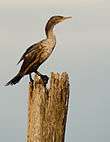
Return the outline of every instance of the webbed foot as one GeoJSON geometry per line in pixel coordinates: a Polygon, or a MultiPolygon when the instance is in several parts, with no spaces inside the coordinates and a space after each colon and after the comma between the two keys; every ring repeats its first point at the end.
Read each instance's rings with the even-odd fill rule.
{"type": "Polygon", "coordinates": [[[47,75],[46,75],[41,75],[41,78],[44,84],[45,87],[48,82],[49,78],[47,75]]]}

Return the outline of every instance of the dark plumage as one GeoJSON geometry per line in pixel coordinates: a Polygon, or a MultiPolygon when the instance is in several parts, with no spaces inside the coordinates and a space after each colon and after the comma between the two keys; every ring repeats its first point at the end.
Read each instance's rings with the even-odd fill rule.
{"type": "Polygon", "coordinates": [[[30,79],[32,82],[31,73],[33,72],[37,73],[42,78],[45,84],[48,81],[48,77],[45,75],[40,74],[37,70],[38,70],[39,66],[49,57],[52,52],[54,48],[56,43],[56,39],[54,34],[53,31],[54,26],[59,23],[66,19],[70,18],[72,17],[55,16],[54,16],[50,18],[46,25],[45,30],[47,38],[35,44],[28,48],[19,61],[18,64],[22,61],[23,61],[21,68],[17,75],[11,80],[6,84],[6,86],[9,85],[13,85],[19,82],[20,79],[25,75],[29,74],[30,75],[30,79]],[[45,81],[46,79],[46,82],[45,81]]]}

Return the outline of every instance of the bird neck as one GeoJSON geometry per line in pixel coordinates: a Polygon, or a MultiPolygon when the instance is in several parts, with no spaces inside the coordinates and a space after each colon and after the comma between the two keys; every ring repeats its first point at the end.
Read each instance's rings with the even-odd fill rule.
{"type": "Polygon", "coordinates": [[[48,40],[49,39],[52,38],[50,39],[55,38],[54,32],[53,31],[54,25],[50,24],[52,23],[47,23],[46,27],[45,28],[45,32],[48,40]]]}

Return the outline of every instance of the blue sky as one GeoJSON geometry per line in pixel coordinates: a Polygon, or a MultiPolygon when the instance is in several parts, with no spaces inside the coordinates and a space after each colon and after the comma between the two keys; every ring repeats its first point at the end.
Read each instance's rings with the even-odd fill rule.
{"type": "Polygon", "coordinates": [[[20,67],[20,65],[17,66],[16,64],[23,53],[29,46],[45,37],[44,28],[47,21],[50,16],[57,15],[72,16],[72,19],[60,24],[55,27],[55,33],[57,37],[57,44],[55,49],[53,53],[49,59],[41,66],[40,71],[49,75],[50,77],[50,72],[54,71],[57,72],[67,71],[69,73],[71,88],[69,110],[67,127],[66,136],[66,142],[82,142],[106,142],[110,142],[110,136],[109,134],[110,130],[110,102],[109,104],[110,96],[110,91],[109,87],[110,81],[110,39],[109,41],[110,33],[110,1],[96,0],[91,1],[83,0],[77,0],[76,2],[71,0],[63,2],[62,0],[58,3],[60,1],[52,1],[48,0],[47,3],[34,1],[29,1],[27,4],[25,0],[21,2],[10,0],[9,2],[3,1],[0,2],[0,17],[1,21],[0,26],[0,63],[1,67],[0,82],[0,139],[4,142],[8,141],[11,142],[17,142],[21,141],[24,142],[26,138],[27,116],[28,87],[28,76],[24,77],[17,86],[9,87],[4,87],[4,84],[16,74],[20,67]]]}

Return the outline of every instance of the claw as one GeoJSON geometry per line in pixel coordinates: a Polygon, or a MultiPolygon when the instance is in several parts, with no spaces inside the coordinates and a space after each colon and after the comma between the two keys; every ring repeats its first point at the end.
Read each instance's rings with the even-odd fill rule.
{"type": "Polygon", "coordinates": [[[48,83],[49,77],[46,75],[41,75],[41,80],[42,78],[45,88],[47,83],[48,83]]]}

